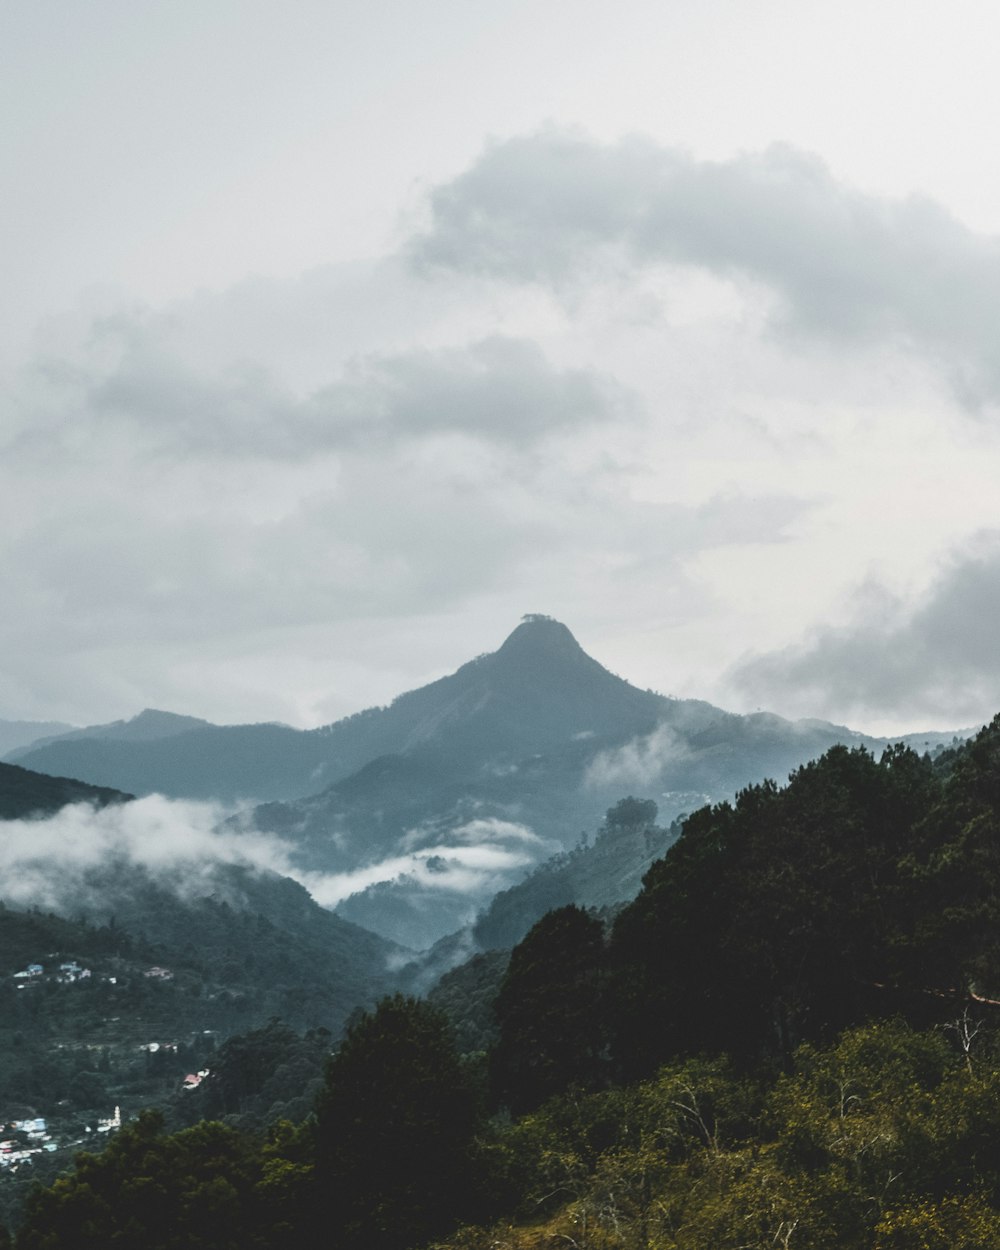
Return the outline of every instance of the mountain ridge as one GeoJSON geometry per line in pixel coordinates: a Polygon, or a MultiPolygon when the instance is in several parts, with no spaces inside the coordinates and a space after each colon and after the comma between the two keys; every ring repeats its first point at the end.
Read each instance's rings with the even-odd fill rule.
{"type": "Polygon", "coordinates": [[[836,743],[878,750],[890,741],[817,720],[793,722],[767,712],[741,717],[703,701],[672,698],[630,685],[587,654],[564,623],[534,613],[522,620],[496,651],[478,656],[449,674],[392,701],[312,731],[271,724],[187,727],[162,735],[183,722],[149,711],[152,723],[126,733],[118,723],[111,738],[94,733],[59,740],[20,756],[24,765],[140,794],[156,790],[175,797],[250,803],[232,827],[280,836],[289,845],[296,872],[309,874],[321,903],[342,908],[355,921],[405,946],[424,947],[471,922],[485,902],[560,849],[569,850],[625,793],[656,801],[667,826],[683,811],[718,800],[768,776],[780,780],[836,743]]]}
{"type": "Polygon", "coordinates": [[[0,820],[35,819],[50,815],[71,803],[88,803],[98,808],[129,801],[135,796],[112,789],[94,786],[64,777],[57,777],[32,771],[14,764],[0,763],[0,820]]]}
{"type": "Polygon", "coordinates": [[[11,752],[8,759],[40,772],[71,776],[139,794],[158,792],[173,797],[223,800],[296,798],[323,790],[379,756],[404,753],[435,738],[456,720],[475,719],[489,707],[494,715],[501,709],[507,750],[517,753],[553,731],[552,720],[580,718],[580,732],[587,731],[583,703],[595,701],[595,683],[604,702],[618,708],[623,727],[651,728],[666,697],[641,691],[610,673],[586,654],[564,624],[536,616],[523,621],[495,652],[480,656],[425,686],[400,694],[388,706],[371,708],[309,731],[271,723],[223,726],[150,709],[129,720],[78,730],[11,752]],[[557,691],[573,689],[572,672],[585,675],[590,687],[587,695],[560,699],[557,691]],[[156,716],[176,726],[169,732],[141,732],[143,719],[156,716]],[[539,717],[534,731],[523,715],[525,701],[539,717]],[[558,663],[563,683],[553,682],[553,661],[558,663]],[[636,718],[634,700],[642,701],[646,715],[636,718]]]}
{"type": "Polygon", "coordinates": [[[145,708],[133,717],[81,728],[68,728],[63,732],[34,739],[23,746],[9,751],[6,756],[7,761],[15,763],[30,753],[58,742],[72,742],[94,738],[118,741],[156,741],[207,726],[211,723],[203,719],[152,708],[145,708]]]}

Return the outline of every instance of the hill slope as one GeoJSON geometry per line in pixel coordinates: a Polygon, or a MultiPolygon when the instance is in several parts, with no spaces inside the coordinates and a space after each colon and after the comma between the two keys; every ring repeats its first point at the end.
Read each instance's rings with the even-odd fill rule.
{"type": "Polygon", "coordinates": [[[134,796],[114,790],[90,785],[66,778],[41,774],[16,765],[0,763],[0,820],[9,820],[48,815],[71,803],[85,802],[102,807],[110,803],[127,801],[134,796]]]}

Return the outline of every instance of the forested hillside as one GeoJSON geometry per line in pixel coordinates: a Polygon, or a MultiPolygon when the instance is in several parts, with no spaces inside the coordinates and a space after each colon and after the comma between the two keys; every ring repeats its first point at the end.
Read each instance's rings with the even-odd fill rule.
{"type": "Polygon", "coordinates": [[[679,834],[679,822],[665,829],[657,824],[657,804],[651,800],[641,800],[628,796],[610,809],[591,843],[584,841],[574,849],[556,856],[535,868],[523,881],[496,895],[476,920],[472,935],[483,950],[513,947],[548,910],[574,903],[589,908],[613,907],[633,898],[638,892],[646,871],[679,834]]]}
{"type": "Polygon", "coordinates": [[[81,904],[73,919],[0,905],[0,1127],[0,1143],[0,1224],[17,1210],[34,1176],[67,1167],[73,1153],[119,1106],[127,1119],[148,1105],[176,1105],[176,1123],[189,1123],[188,1111],[247,1113],[252,1092],[257,1124],[279,1102],[285,1114],[306,1115],[313,1094],[308,1081],[322,1074],[323,1055],[354,1009],[373,1003],[398,982],[389,968],[403,953],[319,907],[296,882],[232,867],[201,876],[185,898],[130,865],[95,870],[77,884],[81,904]],[[305,1048],[298,1036],[279,1056],[260,1031],[274,1016],[326,1040],[305,1048]],[[261,1088],[249,1090],[245,1070],[228,1082],[225,1073],[248,1029],[261,1088]],[[192,1094],[181,1082],[208,1067],[220,1075],[208,1099],[188,1107],[192,1094]],[[45,1122],[45,1140],[27,1141],[9,1126],[28,1120],[45,1122]],[[274,1069],[291,1063],[296,1075],[283,1078],[274,1069]],[[12,1158],[30,1146],[45,1153],[12,1158]],[[312,1065],[303,1076],[302,1059],[308,1051],[312,1065]]]}
{"type": "Polygon", "coordinates": [[[17,1239],[18,1250],[70,1245],[335,1246],[348,1250],[411,1250],[433,1243],[454,1250],[532,1250],[569,1245],[605,1250],[764,1250],[970,1250],[1000,1245],[1000,962],[1000,716],[973,743],[932,760],[898,747],[875,759],[864,750],[838,747],[795,773],[784,789],[767,782],[694,814],[611,926],[577,906],[557,908],[534,925],[508,961],[485,959],[452,974],[434,1001],[457,1018],[472,996],[481,1000],[464,1021],[465,1055],[437,1006],[396,996],[354,1021],[331,1061],[310,1117],[257,1138],[231,1120],[168,1134],[153,1116],[125,1127],[102,1155],[81,1157],[74,1173],[33,1197],[17,1239]],[[492,1029],[482,1029],[482,997],[495,987],[492,1029]]]}
{"type": "Polygon", "coordinates": [[[130,799],[131,795],[110,789],[87,784],[64,777],[51,776],[35,772],[16,765],[0,763],[0,820],[13,820],[50,814],[70,803],[89,803],[97,807],[130,799]]]}

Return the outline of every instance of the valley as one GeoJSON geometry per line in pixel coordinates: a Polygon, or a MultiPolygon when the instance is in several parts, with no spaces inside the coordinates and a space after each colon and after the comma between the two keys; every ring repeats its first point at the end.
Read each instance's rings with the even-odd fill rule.
{"type": "MultiPolygon", "coordinates": [[[[731,715],[702,702],[673,700],[629,686],[585,654],[564,625],[531,616],[497,650],[388,705],[314,732],[267,725],[224,727],[161,712],[19,746],[0,767],[0,842],[5,882],[0,922],[0,1122],[14,1126],[0,1168],[0,1222],[19,1222],[31,1179],[50,1180],[73,1154],[157,1106],[167,1129],[182,1132],[213,1115],[250,1134],[283,1117],[302,1120],[322,1093],[326,1054],[389,994],[424,995],[450,1018],[471,1065],[504,1054],[502,1003],[512,958],[552,916],[583,908],[595,927],[586,942],[626,939],[654,879],[711,812],[748,802],[767,776],[803,778],[817,756],[869,759],[887,743],[825,722],[731,715]],[[150,792],[157,779],[168,781],[168,794],[150,792]],[[16,1125],[45,1123],[32,1137],[16,1125]],[[251,775],[257,791],[236,794],[251,775]]],[[[628,1025],[636,1050],[622,1070],[641,1076],[660,1047],[685,1049],[683,1041],[649,1042],[642,1014],[628,1025]]],[[[929,770],[935,757],[946,773],[962,734],[913,735],[929,770]]],[[[577,1031],[589,1036],[599,995],[595,981],[577,1031]]],[[[700,931],[697,907],[667,948],[700,931]]],[[[558,1064],[562,1082],[581,1060],[567,1053],[558,1064]]]]}

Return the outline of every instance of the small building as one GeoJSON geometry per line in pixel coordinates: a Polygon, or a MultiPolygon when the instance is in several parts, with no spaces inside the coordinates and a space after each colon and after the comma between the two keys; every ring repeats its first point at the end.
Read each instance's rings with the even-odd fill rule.
{"type": "Polygon", "coordinates": [[[102,1133],[106,1133],[120,1128],[122,1123],[120,1106],[115,1105],[114,1116],[108,1118],[100,1119],[97,1124],[97,1132],[102,1133]]]}
{"type": "Polygon", "coordinates": [[[13,1122],[13,1127],[25,1133],[30,1137],[39,1137],[45,1135],[47,1130],[46,1125],[46,1119],[39,1117],[38,1118],[28,1119],[13,1122]]]}

